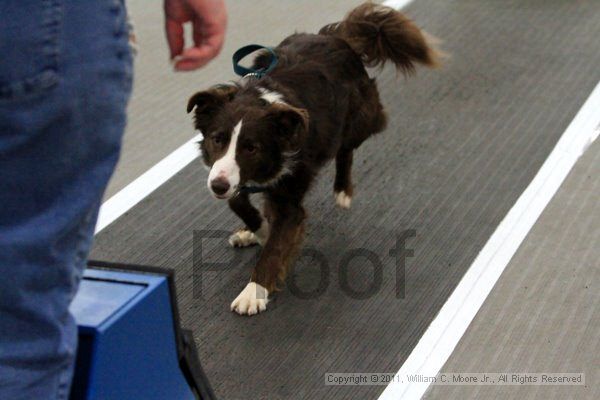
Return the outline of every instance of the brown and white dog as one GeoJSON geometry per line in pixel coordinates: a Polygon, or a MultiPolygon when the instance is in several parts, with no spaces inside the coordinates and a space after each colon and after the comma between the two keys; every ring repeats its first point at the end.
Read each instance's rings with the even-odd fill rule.
{"type": "MultiPolygon", "coordinates": [[[[228,239],[232,246],[243,247],[258,244],[264,247],[248,284],[230,306],[239,314],[253,315],[266,309],[268,297],[284,279],[288,268],[299,250],[304,234],[305,213],[302,202],[318,172],[327,162],[335,158],[336,170],[334,186],[335,202],[342,208],[350,207],[353,191],[351,172],[353,153],[367,138],[385,129],[386,119],[375,81],[369,77],[365,68],[380,66],[389,60],[403,73],[412,73],[417,63],[432,67],[437,65],[437,54],[426,39],[423,32],[401,13],[393,9],[371,3],[365,3],[350,12],[343,21],[323,27],[318,34],[292,34],[273,49],[279,60],[275,68],[261,79],[246,77],[236,84],[220,85],[193,95],[188,102],[188,112],[194,111],[196,128],[205,136],[200,146],[204,162],[209,166],[208,188],[217,199],[227,199],[230,207],[247,225],[228,239]],[[262,214],[250,203],[247,187],[263,189],[264,205],[262,214]]],[[[254,69],[266,68],[269,63],[269,54],[259,54],[254,61],[254,69]]]]}

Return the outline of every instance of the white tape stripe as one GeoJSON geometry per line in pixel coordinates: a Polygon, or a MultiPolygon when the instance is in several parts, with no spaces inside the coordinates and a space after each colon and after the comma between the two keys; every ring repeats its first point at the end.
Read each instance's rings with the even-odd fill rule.
{"type": "Polygon", "coordinates": [[[600,82],[596,87],[558,142],[535,177],[497,228],[451,295],[398,372],[396,381],[387,386],[378,400],[421,399],[430,384],[426,382],[406,382],[406,376],[420,374],[427,376],[434,376],[440,371],[518,248],[562,183],[577,160],[598,136],[600,120],[600,82]]]}
{"type": "Polygon", "coordinates": [[[387,0],[382,3],[382,4],[389,7],[397,9],[401,9],[413,1],[411,0],[387,0]]]}
{"type": "Polygon", "coordinates": [[[99,232],[136,205],[155,190],[199,156],[199,152],[197,142],[202,140],[202,135],[198,134],[158,163],[116,194],[106,201],[101,205],[98,221],[96,225],[95,233],[99,232]]]}

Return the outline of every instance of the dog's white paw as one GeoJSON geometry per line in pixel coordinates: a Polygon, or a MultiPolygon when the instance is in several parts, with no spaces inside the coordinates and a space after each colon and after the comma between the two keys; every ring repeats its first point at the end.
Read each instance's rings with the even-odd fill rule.
{"type": "Polygon", "coordinates": [[[241,315],[253,315],[266,310],[266,306],[268,301],[268,292],[266,288],[254,282],[250,282],[231,304],[231,310],[236,312],[241,315]]]}
{"type": "Polygon", "coordinates": [[[343,191],[335,193],[335,199],[336,205],[340,207],[345,209],[349,209],[351,205],[351,203],[352,197],[348,195],[343,191]]]}
{"type": "Polygon", "coordinates": [[[240,230],[232,234],[229,238],[229,244],[233,247],[246,247],[254,245],[259,243],[257,236],[252,231],[243,229],[245,230],[240,230]]]}
{"type": "Polygon", "coordinates": [[[251,246],[257,244],[262,246],[266,241],[268,237],[269,231],[269,225],[267,221],[263,221],[259,230],[253,232],[247,229],[242,229],[232,234],[229,238],[229,244],[233,247],[246,247],[251,246]]]}

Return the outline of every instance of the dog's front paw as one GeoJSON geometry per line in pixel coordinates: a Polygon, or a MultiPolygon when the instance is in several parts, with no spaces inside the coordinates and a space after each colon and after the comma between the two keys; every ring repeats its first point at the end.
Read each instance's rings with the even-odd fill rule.
{"type": "Polygon", "coordinates": [[[336,205],[340,207],[345,209],[349,209],[351,205],[352,196],[347,195],[345,191],[340,191],[342,192],[336,192],[335,195],[335,199],[336,205]]]}
{"type": "Polygon", "coordinates": [[[235,232],[229,237],[229,244],[233,247],[247,247],[261,243],[256,235],[256,234],[249,230],[245,229],[240,230],[235,232]]]}
{"type": "Polygon", "coordinates": [[[266,306],[268,301],[268,292],[266,288],[254,282],[250,282],[231,304],[231,310],[236,312],[241,315],[253,315],[266,310],[266,306]]]}
{"type": "Polygon", "coordinates": [[[246,228],[238,230],[229,237],[229,244],[233,247],[248,247],[257,244],[263,246],[267,239],[269,234],[269,224],[264,219],[260,227],[255,233],[246,228]]]}

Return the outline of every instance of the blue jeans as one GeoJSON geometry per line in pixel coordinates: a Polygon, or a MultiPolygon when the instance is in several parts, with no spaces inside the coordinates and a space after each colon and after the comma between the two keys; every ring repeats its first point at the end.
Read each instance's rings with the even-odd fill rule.
{"type": "Polygon", "coordinates": [[[68,307],[77,289],[91,244],[98,210],[104,190],[117,162],[126,119],[125,110],[131,88],[132,64],[128,43],[125,8],[122,0],[0,0],[0,400],[68,399],[77,340],[77,329],[68,307]]]}

